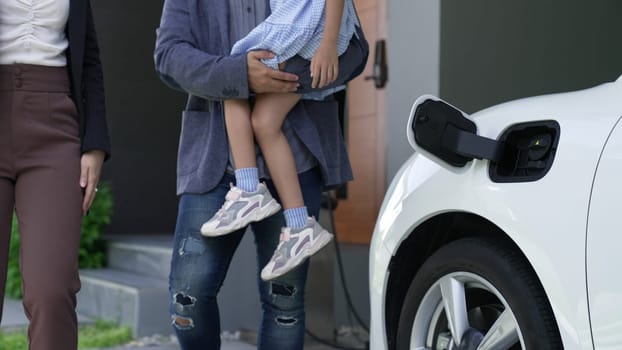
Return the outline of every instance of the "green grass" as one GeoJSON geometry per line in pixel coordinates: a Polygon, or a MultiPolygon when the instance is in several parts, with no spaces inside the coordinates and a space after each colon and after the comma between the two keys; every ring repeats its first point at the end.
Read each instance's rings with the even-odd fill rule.
{"type": "MultiPolygon", "coordinates": [[[[78,344],[78,349],[89,349],[111,347],[122,345],[132,341],[132,333],[130,327],[121,327],[109,322],[101,321],[96,321],[93,325],[84,326],[79,329],[78,344]]],[[[0,332],[0,350],[27,350],[27,337],[25,331],[13,332],[4,334],[0,332]]]]}
{"type": "Polygon", "coordinates": [[[0,350],[27,350],[27,338],[24,332],[18,332],[14,333],[4,334],[0,333],[0,350]]]}

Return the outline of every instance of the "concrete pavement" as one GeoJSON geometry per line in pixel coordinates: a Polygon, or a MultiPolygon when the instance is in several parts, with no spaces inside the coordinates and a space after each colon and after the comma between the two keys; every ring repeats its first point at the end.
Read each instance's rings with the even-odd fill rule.
{"type": "MultiPolygon", "coordinates": [[[[7,331],[22,329],[27,328],[28,321],[24,314],[21,300],[5,299],[3,306],[2,322],[0,325],[0,330],[7,331]]],[[[179,350],[179,346],[168,341],[163,345],[153,345],[153,343],[145,342],[139,345],[131,345],[97,350],[179,350]]],[[[236,340],[224,339],[222,345],[221,350],[254,350],[257,346],[236,340]]],[[[333,348],[322,345],[312,342],[307,342],[308,345],[304,345],[306,350],[329,350],[333,348]]],[[[87,324],[93,321],[88,318],[78,314],[79,324],[87,324]]]]}

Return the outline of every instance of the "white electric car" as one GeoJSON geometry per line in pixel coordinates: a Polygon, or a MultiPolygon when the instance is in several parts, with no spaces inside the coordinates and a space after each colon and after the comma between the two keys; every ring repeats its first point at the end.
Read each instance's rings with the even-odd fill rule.
{"type": "Polygon", "coordinates": [[[616,81],[580,91],[535,97],[509,102],[469,115],[433,96],[423,96],[415,101],[408,123],[408,139],[415,151],[396,174],[385,197],[375,229],[370,252],[371,349],[474,350],[622,349],[622,122],[622,80],[622,76],[616,81]]]}

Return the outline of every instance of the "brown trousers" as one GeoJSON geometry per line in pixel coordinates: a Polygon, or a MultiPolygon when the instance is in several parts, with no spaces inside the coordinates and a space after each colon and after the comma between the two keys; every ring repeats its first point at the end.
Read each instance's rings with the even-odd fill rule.
{"type": "Polygon", "coordinates": [[[28,333],[30,350],[71,350],[77,348],[76,294],[80,288],[78,269],[78,254],[81,229],[81,212],[82,192],[79,185],[80,167],[80,141],[76,108],[69,96],[70,87],[66,68],[50,67],[17,64],[0,66],[0,316],[5,287],[11,222],[14,208],[18,219],[21,243],[20,266],[23,278],[24,308],[30,322],[28,333]]]}

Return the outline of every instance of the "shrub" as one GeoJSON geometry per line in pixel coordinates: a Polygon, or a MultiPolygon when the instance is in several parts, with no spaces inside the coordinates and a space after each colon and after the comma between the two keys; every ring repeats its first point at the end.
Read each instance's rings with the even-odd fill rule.
{"type": "MultiPolygon", "coordinates": [[[[88,215],[84,216],[82,223],[82,231],[79,254],[79,264],[80,268],[100,268],[105,266],[105,243],[101,237],[102,230],[111,220],[113,201],[111,189],[109,183],[103,183],[98,186],[99,190],[93,202],[88,215]]],[[[21,274],[19,268],[19,256],[20,242],[16,217],[14,215],[11,233],[11,238],[5,295],[14,298],[22,298],[22,283],[21,274]]]]}

